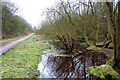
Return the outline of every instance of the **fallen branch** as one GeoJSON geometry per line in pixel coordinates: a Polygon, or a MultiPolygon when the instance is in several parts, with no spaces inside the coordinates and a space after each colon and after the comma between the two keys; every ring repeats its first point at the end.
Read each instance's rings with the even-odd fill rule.
{"type": "Polygon", "coordinates": [[[100,45],[96,45],[96,47],[103,47],[108,48],[109,44],[113,41],[111,39],[110,41],[104,44],[100,45]]]}

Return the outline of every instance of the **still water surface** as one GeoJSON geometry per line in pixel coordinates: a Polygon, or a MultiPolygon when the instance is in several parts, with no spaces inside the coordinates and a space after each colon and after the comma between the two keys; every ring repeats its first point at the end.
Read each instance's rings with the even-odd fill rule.
{"type": "Polygon", "coordinates": [[[89,73],[86,69],[91,66],[98,66],[102,64],[105,64],[108,59],[108,58],[104,53],[92,51],[88,51],[84,53],[82,54],[84,55],[74,56],[69,56],[56,54],[62,52],[62,50],[58,50],[51,45],[47,43],[45,43],[51,46],[51,49],[49,49],[46,51],[43,52],[46,53],[42,55],[42,60],[38,65],[38,70],[40,71],[40,75],[39,78],[83,78],[85,79],[90,78],[89,73]]]}

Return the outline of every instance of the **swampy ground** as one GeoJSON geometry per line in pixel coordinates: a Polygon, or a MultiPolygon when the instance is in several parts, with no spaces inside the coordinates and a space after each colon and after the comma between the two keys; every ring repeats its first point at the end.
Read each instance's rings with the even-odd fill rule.
{"type": "MultiPolygon", "coordinates": [[[[103,74],[99,68],[102,68],[100,67],[91,67],[94,66],[99,66],[107,63],[105,62],[109,60],[111,56],[108,56],[102,52],[97,52],[93,50],[89,50],[85,52],[83,51],[88,47],[84,45],[86,44],[81,44],[81,47],[79,44],[79,47],[80,51],[76,50],[78,52],[80,52],[80,54],[73,55],[69,56],[64,55],[66,56],[55,55],[56,50],[58,54],[60,49],[62,49],[62,45],[61,47],[59,42],[58,44],[59,48],[55,45],[50,46],[52,43],[52,40],[43,40],[42,37],[34,34],[29,38],[26,40],[22,42],[12,49],[8,51],[3,55],[0,56],[1,65],[3,65],[0,68],[0,78],[75,78],[88,79],[86,78],[97,79],[92,76],[92,77],[88,74],[91,73],[91,74],[95,73],[97,77],[99,74],[99,78],[104,78],[103,74]],[[90,67],[89,70],[88,69],[87,71],[88,67],[90,67]],[[40,67],[44,66],[43,67],[43,68],[40,67]],[[93,71],[88,71],[91,70],[93,71]],[[47,42],[48,44],[46,44],[47,42]],[[49,44],[50,42],[51,44],[49,44]],[[100,74],[98,73],[100,72],[100,74]]],[[[60,52],[60,54],[64,54],[64,52],[60,52]]],[[[119,75],[118,73],[117,78],[119,75]]],[[[114,75],[117,73],[113,74],[114,75]]],[[[112,68],[111,70],[113,70],[112,68]]],[[[109,62],[108,63],[109,65],[109,62]]],[[[115,77],[116,79],[116,76],[115,77]]]]}
{"type": "Polygon", "coordinates": [[[48,45],[42,43],[47,42],[44,40],[40,40],[40,37],[35,35],[33,35],[33,36],[17,45],[16,47],[8,51],[3,55],[0,56],[1,65],[0,70],[0,78],[35,78],[40,75],[38,70],[37,69],[38,64],[41,60],[41,55],[43,51],[50,48],[48,45]]]}

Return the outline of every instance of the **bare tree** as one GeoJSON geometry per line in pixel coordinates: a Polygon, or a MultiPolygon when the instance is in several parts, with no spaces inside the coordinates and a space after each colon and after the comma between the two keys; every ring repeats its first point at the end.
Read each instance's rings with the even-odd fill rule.
{"type": "MultiPolygon", "coordinates": [[[[120,0],[118,3],[118,38],[119,40],[117,41],[120,41],[120,0]]],[[[118,42],[119,44],[119,62],[120,60],[120,42],[118,42]]]]}
{"type": "MultiPolygon", "coordinates": [[[[117,66],[119,62],[119,43],[118,45],[119,41],[118,28],[119,27],[115,24],[115,20],[113,8],[113,2],[106,2],[107,5],[109,10],[109,16],[113,30],[113,40],[114,44],[113,42],[114,46],[114,56],[115,66],[117,66]]],[[[118,14],[119,16],[119,11],[118,14]]],[[[118,20],[119,22],[119,17],[118,20]]]]}

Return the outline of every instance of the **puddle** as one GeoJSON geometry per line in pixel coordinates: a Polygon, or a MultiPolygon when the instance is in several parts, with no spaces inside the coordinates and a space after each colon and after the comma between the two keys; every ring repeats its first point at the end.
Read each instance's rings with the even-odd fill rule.
{"type": "MultiPolygon", "coordinates": [[[[89,71],[86,71],[87,68],[91,66],[98,66],[102,64],[105,64],[108,59],[106,55],[104,53],[98,52],[88,51],[90,52],[83,53],[83,55],[79,56],[69,56],[59,55],[58,53],[62,51],[60,50],[58,50],[51,45],[50,44],[51,48],[52,49],[47,49],[49,50],[43,52],[46,53],[42,55],[42,60],[38,65],[38,70],[40,71],[40,75],[39,78],[82,78],[80,79],[84,78],[85,79],[90,78],[88,72],[89,71]]],[[[50,45],[47,43],[46,43],[46,44],[50,45]]]]}

